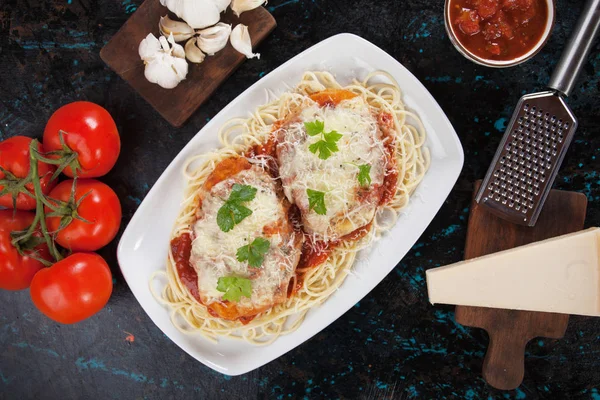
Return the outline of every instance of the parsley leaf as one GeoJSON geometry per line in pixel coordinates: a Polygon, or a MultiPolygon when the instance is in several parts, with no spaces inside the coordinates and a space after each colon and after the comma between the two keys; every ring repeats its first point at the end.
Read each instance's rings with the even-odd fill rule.
{"type": "Polygon", "coordinates": [[[238,261],[242,262],[247,260],[250,267],[259,268],[263,263],[265,254],[267,253],[270,247],[270,242],[262,237],[256,237],[253,242],[247,245],[238,248],[236,255],[238,261]]]}
{"type": "Polygon", "coordinates": [[[217,224],[223,232],[229,232],[235,225],[240,223],[245,218],[252,214],[252,211],[243,205],[241,203],[250,201],[254,199],[257,191],[257,189],[248,185],[234,184],[228,200],[222,205],[217,214],[217,224]]]}
{"type": "Polygon", "coordinates": [[[306,131],[309,136],[315,136],[322,133],[324,129],[324,121],[315,120],[314,122],[304,122],[304,124],[306,131]]]}
{"type": "Polygon", "coordinates": [[[234,224],[238,224],[244,219],[252,214],[252,211],[246,207],[242,205],[237,202],[230,202],[227,207],[230,211],[231,209],[232,216],[233,214],[234,224]]]}
{"type": "Polygon", "coordinates": [[[218,280],[217,290],[225,293],[221,299],[230,301],[239,302],[242,296],[250,298],[252,294],[252,284],[250,279],[240,277],[231,276],[227,277],[220,277],[218,280]]]}
{"type": "Polygon", "coordinates": [[[246,202],[250,201],[254,199],[257,192],[257,189],[251,186],[247,185],[241,185],[237,183],[233,185],[232,190],[230,194],[229,201],[235,201],[246,202]]]}
{"type": "MultiPolygon", "coordinates": [[[[314,143],[309,146],[309,151],[310,151],[314,154],[318,153],[319,158],[324,160],[328,159],[331,155],[332,151],[330,148],[328,143],[322,140],[319,141],[314,143]]],[[[337,151],[337,147],[334,143],[333,146],[335,146],[334,152],[335,151],[337,151]]]]}
{"type": "Polygon", "coordinates": [[[309,150],[314,154],[318,153],[319,158],[325,160],[329,158],[333,152],[340,151],[336,143],[343,136],[335,131],[331,131],[323,134],[324,140],[317,141],[309,146],[309,150]]]}
{"type": "Polygon", "coordinates": [[[309,210],[314,210],[317,214],[322,215],[326,215],[327,211],[325,204],[324,197],[325,193],[323,192],[307,189],[307,193],[309,202],[309,210]]]}
{"type": "Polygon", "coordinates": [[[343,135],[334,130],[323,134],[325,135],[324,136],[324,140],[329,143],[334,143],[334,144],[338,141],[343,137],[343,135]]]}
{"type": "Polygon", "coordinates": [[[322,139],[310,145],[309,150],[314,154],[318,154],[319,158],[325,160],[329,158],[333,152],[339,151],[336,143],[344,136],[336,131],[324,132],[324,121],[315,120],[314,122],[303,122],[307,133],[310,136],[322,135],[322,139]]]}
{"type": "Polygon", "coordinates": [[[223,232],[227,232],[234,228],[235,222],[234,218],[233,213],[226,202],[218,211],[217,216],[217,223],[219,227],[223,232]]]}
{"type": "Polygon", "coordinates": [[[371,179],[370,175],[371,165],[369,164],[358,165],[359,171],[359,173],[357,177],[359,182],[361,186],[366,187],[368,187],[371,183],[371,179]]]}

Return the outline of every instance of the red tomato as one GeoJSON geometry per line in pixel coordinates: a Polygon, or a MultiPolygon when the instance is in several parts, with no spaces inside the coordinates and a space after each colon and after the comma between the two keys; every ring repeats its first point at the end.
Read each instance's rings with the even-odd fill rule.
{"type": "MultiPolygon", "coordinates": [[[[47,217],[46,222],[50,232],[58,232],[55,236],[55,241],[62,246],[73,251],[95,251],[108,244],[118,233],[122,215],[120,202],[114,191],[108,185],[93,179],[77,180],[75,195],[75,204],[85,195],[85,197],[76,209],[77,214],[88,222],[77,219],[73,219],[66,227],[59,231],[61,217],[47,217]]],[[[68,201],[72,190],[73,180],[65,180],[58,185],[49,193],[50,201],[57,200],[68,201]]],[[[68,210],[69,217],[75,210],[75,206],[68,210]]],[[[46,214],[52,211],[46,207],[46,214]]]]}
{"type": "Polygon", "coordinates": [[[102,257],[94,253],[75,253],[51,266],[40,271],[34,276],[30,289],[31,298],[36,307],[45,315],[55,321],[65,324],[72,324],[83,320],[93,315],[102,309],[108,301],[112,292],[112,277],[109,267],[102,257]]]}
{"type": "MultiPolygon", "coordinates": [[[[52,115],[45,128],[43,139],[44,148],[47,152],[62,149],[59,132],[63,132],[63,137],[66,144],[70,149],[78,154],[78,161],[81,168],[78,173],[79,178],[90,178],[104,176],[115,164],[120,152],[120,137],[114,120],[104,108],[91,102],[79,101],[62,106],[52,115]]],[[[74,176],[70,166],[63,171],[69,178],[74,176]]]]}
{"type": "MultiPolygon", "coordinates": [[[[35,274],[45,266],[42,263],[28,256],[22,256],[12,244],[11,232],[27,230],[33,222],[35,215],[30,212],[24,211],[0,210],[0,288],[8,290],[19,290],[28,288],[35,274]]],[[[46,244],[40,244],[33,249],[37,252],[37,256],[43,259],[50,260],[50,256],[46,244]]]]}
{"type": "MultiPolygon", "coordinates": [[[[0,166],[19,179],[28,177],[30,165],[29,152],[29,148],[32,138],[21,136],[15,136],[0,142],[0,166]]],[[[54,166],[42,162],[38,162],[38,172],[43,193],[46,194],[54,187],[56,181],[50,181],[51,176],[55,170],[54,166]]],[[[17,195],[16,208],[20,210],[31,210],[36,208],[36,201],[33,193],[34,191],[32,182],[25,185],[31,196],[22,192],[17,195]]],[[[9,208],[13,208],[13,201],[11,193],[0,196],[0,206],[9,208]]],[[[0,192],[5,188],[1,181],[5,179],[11,181],[10,184],[18,183],[17,180],[10,180],[0,169],[0,192]]],[[[38,144],[38,150],[42,151],[42,146],[38,144]]]]}

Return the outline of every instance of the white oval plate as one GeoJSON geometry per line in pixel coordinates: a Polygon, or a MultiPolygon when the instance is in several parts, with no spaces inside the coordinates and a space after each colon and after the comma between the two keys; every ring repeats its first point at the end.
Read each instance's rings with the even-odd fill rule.
{"type": "Polygon", "coordinates": [[[124,277],[141,306],[154,322],[169,338],[190,355],[210,368],[227,375],[239,375],[255,369],[286,353],[310,338],[333,322],[371,291],[402,259],[430,223],[449,194],[461,171],[464,157],[462,147],[456,133],[441,108],[422,84],[403,66],[384,51],[360,37],[350,34],[339,34],[319,43],[290,60],[254,84],[222,110],[191,140],[171,163],[151,189],[126,228],[118,247],[118,259],[124,277]],[[171,231],[183,198],[185,182],[182,171],[185,160],[190,157],[219,147],[217,135],[220,126],[233,117],[243,117],[267,100],[265,96],[268,90],[278,95],[296,85],[303,73],[309,70],[326,70],[334,74],[343,85],[355,77],[361,79],[374,70],[388,71],[400,84],[406,106],[421,117],[428,135],[427,143],[432,157],[430,169],[393,229],[360,256],[341,288],[322,305],[310,311],[299,329],[265,347],[258,347],[232,339],[221,339],[218,344],[211,343],[200,336],[183,334],[172,325],[168,310],[153,299],[148,283],[152,272],[165,269],[171,231]]]}

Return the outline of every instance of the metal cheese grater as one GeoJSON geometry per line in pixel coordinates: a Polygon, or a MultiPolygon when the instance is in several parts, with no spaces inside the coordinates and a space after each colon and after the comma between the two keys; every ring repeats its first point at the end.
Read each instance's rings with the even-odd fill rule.
{"type": "Polygon", "coordinates": [[[588,0],[549,83],[550,91],[525,95],[520,99],[491,165],[476,197],[477,202],[495,214],[513,223],[530,226],[534,226],[577,128],[577,120],[563,99],[571,93],[579,73],[591,49],[600,26],[600,0],[588,0]]]}

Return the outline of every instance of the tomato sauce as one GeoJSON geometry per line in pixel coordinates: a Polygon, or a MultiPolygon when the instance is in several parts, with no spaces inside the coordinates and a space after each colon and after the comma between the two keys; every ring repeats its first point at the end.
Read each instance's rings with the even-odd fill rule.
{"type": "MultiPolygon", "coordinates": [[[[276,157],[276,151],[277,141],[275,135],[271,135],[266,143],[259,145],[254,146],[251,153],[252,156],[265,156],[276,157]]],[[[273,131],[279,129],[274,127],[280,123],[277,121],[274,125],[273,131]]]]}
{"type": "Polygon", "coordinates": [[[545,30],[548,14],[548,8],[545,0],[450,0],[450,22],[453,26],[453,30],[459,42],[468,50],[477,56],[487,59],[501,61],[513,60],[522,56],[532,49],[540,40],[545,30]]]}
{"type": "Polygon", "coordinates": [[[305,234],[305,240],[301,252],[301,256],[297,268],[295,279],[291,281],[288,290],[288,297],[290,297],[302,288],[306,272],[311,269],[320,265],[326,261],[332,250],[343,242],[350,241],[355,241],[359,240],[365,236],[371,228],[372,222],[336,240],[327,242],[323,241],[314,241],[312,237],[305,234]]]}
{"type": "Polygon", "coordinates": [[[386,112],[381,112],[378,117],[378,124],[383,133],[383,137],[387,139],[384,145],[386,156],[386,172],[382,186],[378,188],[380,192],[379,203],[380,206],[388,203],[395,197],[398,179],[398,172],[395,166],[395,148],[396,144],[391,134],[391,130],[394,124],[392,115],[386,112]]]}
{"type": "Polygon", "coordinates": [[[250,169],[251,165],[245,157],[231,157],[233,158],[228,158],[218,163],[212,173],[207,178],[203,186],[203,190],[209,191],[217,184],[226,179],[244,170],[250,169]]]}
{"type": "Polygon", "coordinates": [[[305,235],[305,239],[301,251],[301,256],[296,269],[309,269],[317,266],[325,262],[336,243],[335,242],[315,241],[311,235],[305,235]]]}
{"type": "MultiPolygon", "coordinates": [[[[199,303],[204,304],[199,296],[198,281],[198,277],[196,272],[189,262],[191,254],[192,240],[190,233],[184,233],[171,241],[171,249],[175,262],[176,270],[179,276],[181,282],[191,294],[199,303]]],[[[236,304],[227,301],[213,303],[207,306],[207,310],[214,318],[221,318],[229,320],[238,320],[245,325],[252,321],[256,315],[248,316],[239,316],[239,311],[236,304]]],[[[257,314],[262,311],[264,310],[257,310],[257,314]]]]}
{"type": "Polygon", "coordinates": [[[322,107],[330,106],[331,107],[336,106],[342,101],[350,99],[359,96],[351,91],[340,89],[326,89],[326,90],[315,93],[309,96],[312,100],[316,102],[322,107]]]}
{"type": "Polygon", "coordinates": [[[237,307],[237,303],[226,301],[218,302],[211,303],[209,307],[207,307],[208,311],[213,317],[218,318],[234,321],[236,320],[241,322],[244,326],[245,325],[252,321],[256,316],[256,315],[265,310],[261,309],[259,310],[255,309],[256,314],[249,316],[240,316],[240,312],[237,307]]]}
{"type": "Polygon", "coordinates": [[[185,233],[171,240],[171,249],[174,259],[177,272],[181,282],[198,302],[202,303],[199,295],[198,282],[198,277],[196,272],[192,267],[189,262],[191,254],[192,244],[191,234],[185,233]]]}

